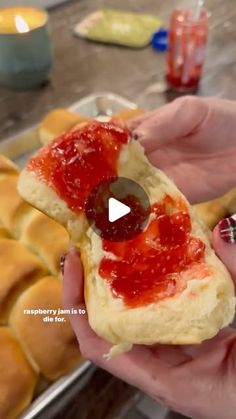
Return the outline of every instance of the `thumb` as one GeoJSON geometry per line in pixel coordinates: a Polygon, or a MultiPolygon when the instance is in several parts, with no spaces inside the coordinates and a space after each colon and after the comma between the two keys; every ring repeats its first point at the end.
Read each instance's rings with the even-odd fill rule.
{"type": "Polygon", "coordinates": [[[165,146],[174,140],[182,139],[194,133],[200,128],[209,112],[209,103],[204,99],[191,96],[185,96],[175,100],[172,102],[161,107],[152,113],[146,114],[132,123],[131,128],[134,136],[141,142],[147,153],[154,151],[158,148],[165,146]]]}
{"type": "Polygon", "coordinates": [[[230,272],[236,284],[236,213],[235,215],[225,219],[221,220],[219,224],[215,228],[213,232],[213,245],[216,252],[222,261],[226,266],[230,272]]]}

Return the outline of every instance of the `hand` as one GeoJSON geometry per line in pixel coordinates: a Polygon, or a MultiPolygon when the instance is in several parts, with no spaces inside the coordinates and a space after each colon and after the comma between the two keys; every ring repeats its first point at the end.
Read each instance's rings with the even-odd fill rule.
{"type": "MultiPolygon", "coordinates": [[[[120,355],[108,361],[102,356],[109,351],[111,345],[97,336],[88,325],[87,315],[80,315],[70,315],[70,321],[78,339],[83,357],[90,360],[99,366],[127,382],[137,387],[152,397],[179,412],[196,419],[234,419],[236,406],[235,390],[236,386],[236,333],[233,329],[227,328],[220,332],[218,336],[200,345],[177,346],[157,345],[148,347],[148,346],[135,345],[132,351],[120,355]]],[[[66,258],[64,272],[64,305],[69,309],[85,310],[83,291],[83,271],[79,257],[74,249],[66,258]]],[[[215,250],[228,267],[236,283],[236,244],[227,244],[221,239],[218,225],[213,232],[213,239],[215,250]]]]}
{"type": "Polygon", "coordinates": [[[209,200],[221,195],[236,185],[236,103],[230,101],[214,98],[200,98],[185,96],[152,112],[143,115],[130,122],[129,126],[138,140],[142,143],[150,160],[154,165],[163,170],[175,181],[177,185],[190,201],[195,203],[209,200]]]}

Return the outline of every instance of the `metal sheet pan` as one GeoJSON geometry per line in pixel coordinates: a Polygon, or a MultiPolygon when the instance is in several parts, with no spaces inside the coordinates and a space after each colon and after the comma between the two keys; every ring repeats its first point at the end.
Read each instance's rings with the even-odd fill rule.
{"type": "MultiPolygon", "coordinates": [[[[95,368],[88,360],[82,364],[73,372],[61,378],[48,387],[49,388],[36,398],[20,417],[19,419],[31,419],[35,418],[40,419],[56,417],[59,412],[60,407],[63,403],[63,398],[67,399],[74,394],[78,394],[81,389],[82,389],[89,379],[95,368]]],[[[98,120],[107,121],[113,115],[125,108],[130,109],[134,109],[138,108],[135,104],[117,95],[107,92],[100,93],[91,95],[86,97],[70,106],[69,110],[73,111],[78,113],[98,120]]],[[[25,165],[28,159],[41,145],[39,141],[38,130],[37,126],[34,126],[29,129],[14,136],[0,142],[0,153],[6,156],[12,160],[21,168],[25,165]]]]}
{"type": "MultiPolygon", "coordinates": [[[[117,113],[124,108],[131,109],[137,109],[136,105],[120,96],[112,93],[101,92],[101,93],[90,95],[80,100],[69,107],[68,109],[83,115],[89,117],[103,121],[109,120],[111,116],[117,113]]],[[[36,125],[16,135],[6,139],[0,142],[0,154],[3,154],[15,162],[21,169],[25,165],[28,159],[35,151],[35,150],[41,146],[38,134],[38,127],[36,125]]]]}

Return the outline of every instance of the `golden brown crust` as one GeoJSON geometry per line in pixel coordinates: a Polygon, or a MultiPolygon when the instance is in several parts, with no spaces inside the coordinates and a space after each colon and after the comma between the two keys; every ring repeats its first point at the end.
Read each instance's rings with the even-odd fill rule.
{"type": "Polygon", "coordinates": [[[60,259],[63,254],[67,252],[68,244],[69,239],[68,234],[64,228],[53,220],[44,214],[36,210],[32,215],[29,221],[26,226],[21,237],[21,242],[31,249],[42,259],[49,269],[49,271],[55,275],[59,274],[60,270],[60,259]]]}
{"type": "Polygon", "coordinates": [[[10,238],[10,234],[9,233],[1,223],[0,224],[0,238],[10,238]]]}
{"type": "Polygon", "coordinates": [[[31,402],[34,390],[37,380],[37,375],[30,365],[17,340],[10,328],[6,327],[0,327],[0,418],[7,419],[15,419],[30,402],[31,402]]]}
{"type": "Polygon", "coordinates": [[[112,121],[120,121],[125,122],[137,117],[143,114],[144,112],[143,110],[138,108],[134,109],[127,109],[125,108],[123,109],[117,113],[112,117],[112,121]]]}
{"type": "Polygon", "coordinates": [[[39,135],[41,144],[46,144],[52,140],[58,137],[64,133],[72,129],[75,125],[89,120],[90,119],[86,117],[77,113],[72,112],[65,109],[55,109],[47,114],[39,126],[39,135]]]}
{"type": "Polygon", "coordinates": [[[0,231],[0,237],[7,236],[6,230],[15,238],[18,239],[40,257],[47,266],[52,274],[56,275],[60,272],[59,263],[61,255],[67,251],[68,235],[65,229],[53,220],[35,209],[23,200],[18,193],[17,188],[18,175],[11,176],[5,175],[0,178],[0,220],[2,224],[0,231]]]}
{"type": "MultiPolygon", "coordinates": [[[[45,277],[28,289],[20,296],[13,309],[10,318],[10,323],[26,350],[34,360],[45,377],[51,380],[56,379],[77,365],[81,360],[78,344],[68,320],[64,314],[60,316],[65,318],[65,322],[44,322],[42,319],[48,316],[45,314],[37,315],[28,315],[24,314],[24,310],[49,309],[55,310],[63,308],[62,301],[62,282],[54,277],[45,277]]],[[[48,314],[49,317],[55,318],[53,314],[48,314]]]]}
{"type": "Polygon", "coordinates": [[[0,239],[0,264],[1,268],[0,285],[0,324],[6,321],[11,307],[17,297],[22,291],[24,289],[29,286],[35,281],[46,274],[47,271],[38,258],[29,252],[28,249],[18,242],[16,240],[4,239],[0,239]]]}
{"type": "Polygon", "coordinates": [[[0,219],[2,223],[11,233],[15,238],[19,238],[24,224],[25,218],[31,211],[35,210],[21,198],[17,191],[17,186],[18,176],[2,176],[0,179],[0,219]]]}
{"type": "Polygon", "coordinates": [[[10,160],[4,156],[2,155],[0,155],[0,177],[5,174],[12,175],[17,175],[18,173],[18,169],[16,165],[10,160]]]}
{"type": "MultiPolygon", "coordinates": [[[[55,109],[47,114],[42,121],[39,126],[39,135],[41,144],[46,144],[52,140],[58,137],[67,131],[79,129],[92,119],[74,112],[69,111],[65,109],[55,109]]],[[[112,119],[113,120],[125,122],[142,114],[144,112],[140,109],[128,109],[124,108],[115,115],[112,119]]]]}
{"type": "Polygon", "coordinates": [[[206,202],[200,203],[195,205],[197,212],[200,217],[210,229],[213,229],[216,225],[222,218],[227,217],[236,213],[236,188],[233,188],[225,194],[213,200],[206,202]]]}

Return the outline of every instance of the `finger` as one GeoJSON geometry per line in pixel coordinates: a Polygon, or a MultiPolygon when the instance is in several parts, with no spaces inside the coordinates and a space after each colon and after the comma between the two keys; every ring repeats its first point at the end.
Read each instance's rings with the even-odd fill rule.
{"type": "Polygon", "coordinates": [[[155,396],[161,397],[166,391],[166,384],[169,370],[169,366],[150,351],[150,348],[145,346],[138,345],[133,347],[132,351],[118,355],[108,360],[95,354],[92,360],[95,364],[128,383],[150,394],[155,392],[155,396]]]}
{"type": "Polygon", "coordinates": [[[154,115],[158,114],[159,109],[156,109],[156,110],[144,113],[136,117],[131,119],[132,120],[127,121],[127,125],[130,130],[132,131],[137,128],[140,124],[147,120],[154,115]]]}
{"type": "Polygon", "coordinates": [[[213,232],[213,243],[215,250],[217,254],[226,266],[230,272],[234,280],[236,286],[236,215],[225,219],[220,222],[215,228],[213,232]]]}
{"type": "MultiPolygon", "coordinates": [[[[153,368],[151,373],[147,368],[148,362],[152,359],[156,366],[159,366],[159,374],[161,374],[162,369],[166,370],[163,362],[158,360],[150,350],[144,347],[136,346],[131,352],[123,354],[109,360],[103,356],[110,351],[111,345],[100,338],[93,332],[89,325],[87,315],[75,315],[71,314],[70,318],[72,326],[76,333],[82,353],[85,358],[89,359],[101,367],[123,379],[130,383],[135,384],[140,387],[143,385],[148,386],[149,382],[150,374],[153,373],[153,368]]],[[[68,255],[65,260],[64,275],[63,298],[66,308],[73,309],[85,309],[83,293],[83,271],[81,262],[77,252],[73,250],[68,255]]]]}
{"type": "Polygon", "coordinates": [[[183,138],[191,134],[196,133],[203,123],[208,114],[208,103],[203,99],[189,96],[185,96],[176,100],[169,104],[165,105],[158,110],[158,114],[154,113],[151,117],[145,120],[145,119],[132,131],[135,136],[141,143],[144,147],[146,152],[151,152],[164,145],[166,145],[170,142],[177,139],[183,138]]]}
{"type": "Polygon", "coordinates": [[[108,353],[110,349],[110,345],[105,342],[96,335],[89,325],[84,298],[84,292],[83,269],[79,255],[74,248],[67,256],[65,260],[64,270],[63,291],[63,302],[65,307],[70,310],[69,318],[73,329],[80,345],[80,349],[84,357],[88,359],[88,354],[92,359],[94,355],[92,351],[96,351],[96,356],[103,357],[103,354],[108,353]]]}
{"type": "Polygon", "coordinates": [[[69,317],[73,328],[80,342],[81,341],[91,336],[91,330],[88,324],[86,309],[84,300],[83,281],[83,270],[81,261],[79,256],[76,250],[72,250],[67,256],[65,260],[64,270],[63,291],[63,302],[65,307],[71,311],[69,317]]]}

